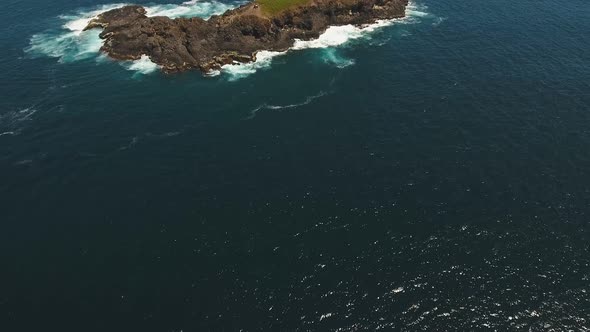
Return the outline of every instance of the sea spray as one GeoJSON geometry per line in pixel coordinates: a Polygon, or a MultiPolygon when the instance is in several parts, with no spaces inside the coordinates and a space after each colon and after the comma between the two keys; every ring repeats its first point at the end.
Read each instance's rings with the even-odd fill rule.
{"type": "MultiPolygon", "coordinates": [[[[57,58],[60,63],[66,63],[94,58],[99,59],[100,49],[103,42],[99,37],[100,31],[96,29],[84,31],[89,22],[103,12],[123,7],[126,3],[103,5],[89,9],[83,9],[70,14],[58,16],[59,27],[32,36],[28,46],[25,51],[30,57],[48,57],[57,58]]],[[[147,16],[167,16],[172,18],[183,17],[199,17],[206,18],[220,14],[244,2],[236,2],[229,4],[213,1],[204,2],[196,1],[189,1],[181,4],[170,4],[146,6],[147,16]]],[[[147,57],[143,57],[134,64],[124,63],[125,68],[144,74],[150,73],[157,69],[156,65],[151,63],[147,57]]]]}
{"type": "MultiPolygon", "coordinates": [[[[386,20],[379,20],[372,24],[360,26],[349,25],[337,26],[331,26],[321,35],[317,39],[309,40],[302,40],[296,39],[294,44],[289,50],[317,49],[319,48],[326,49],[322,55],[323,62],[333,65],[339,68],[344,68],[352,65],[355,63],[354,59],[345,59],[329,49],[347,44],[350,41],[362,38],[370,39],[372,33],[385,27],[397,24],[410,24],[419,23],[421,18],[435,17],[426,11],[428,7],[423,5],[418,5],[411,2],[406,8],[406,17],[386,20]]],[[[223,66],[222,71],[230,76],[229,80],[232,81],[242,78],[256,72],[259,69],[268,68],[272,63],[272,59],[277,56],[283,55],[287,52],[276,52],[262,51],[257,54],[257,61],[252,63],[229,65],[223,66]],[[258,55],[264,52],[262,58],[258,55]]]]}
{"type": "Polygon", "coordinates": [[[230,64],[222,66],[221,71],[229,75],[228,80],[233,81],[247,76],[256,72],[257,70],[262,69],[269,68],[272,62],[273,58],[285,54],[286,52],[261,51],[256,54],[256,62],[230,64]]]}
{"type": "Polygon", "coordinates": [[[186,17],[196,17],[207,18],[213,15],[218,15],[243,3],[241,2],[231,4],[214,1],[201,2],[199,1],[188,1],[179,5],[175,4],[168,4],[148,6],[145,7],[148,16],[166,16],[171,18],[186,17]]]}
{"type": "Polygon", "coordinates": [[[344,68],[355,64],[355,60],[342,56],[337,48],[324,48],[320,54],[321,59],[325,63],[333,65],[339,68],[344,68]]]}
{"type": "MultiPolygon", "coordinates": [[[[98,60],[102,41],[99,37],[100,31],[96,30],[83,31],[90,21],[103,12],[125,6],[126,2],[99,6],[89,10],[80,10],[73,14],[59,16],[62,27],[31,36],[30,45],[24,50],[32,56],[45,56],[57,58],[59,62],[65,63],[93,58],[98,60]]],[[[388,20],[380,20],[372,24],[361,26],[346,25],[342,26],[331,26],[315,40],[295,40],[294,44],[290,50],[316,49],[320,48],[327,49],[340,46],[358,38],[370,38],[370,33],[384,27],[399,23],[416,23],[421,18],[429,16],[425,6],[420,6],[410,3],[407,8],[405,18],[388,20]]],[[[167,4],[147,6],[145,8],[148,16],[167,16],[172,18],[183,17],[196,17],[207,18],[213,15],[217,15],[245,2],[241,1],[230,4],[213,1],[204,2],[193,0],[178,4],[167,4]]],[[[243,64],[232,64],[223,66],[220,72],[212,72],[207,76],[216,76],[221,72],[228,75],[228,80],[233,81],[250,75],[261,69],[269,68],[274,58],[287,52],[261,51],[257,53],[257,61],[243,64]]],[[[149,74],[160,68],[146,56],[142,56],[138,61],[122,63],[129,70],[133,70],[140,74],[149,74]]],[[[332,51],[327,51],[322,56],[323,62],[343,68],[354,64],[354,60],[342,58],[332,51]]]]}
{"type": "Polygon", "coordinates": [[[125,67],[129,70],[135,71],[139,74],[148,74],[152,73],[156,71],[161,67],[151,61],[149,57],[145,55],[142,55],[140,59],[133,61],[132,61],[125,67]]]}
{"type": "MultiPolygon", "coordinates": [[[[232,81],[246,76],[255,72],[259,69],[268,68],[271,64],[274,57],[282,55],[291,50],[318,49],[327,49],[323,54],[323,62],[334,65],[339,68],[344,68],[354,64],[354,59],[346,59],[339,56],[334,52],[329,50],[335,47],[341,46],[353,40],[364,38],[371,38],[371,33],[383,28],[397,23],[402,24],[416,23],[415,17],[408,16],[404,18],[385,20],[379,20],[372,24],[360,26],[349,25],[337,26],[331,26],[322,34],[317,39],[307,40],[296,39],[294,44],[288,51],[282,52],[276,52],[262,51],[257,53],[257,61],[253,63],[227,65],[222,67],[222,71],[230,76],[229,80],[232,81]],[[259,56],[262,52],[263,56],[259,56]]],[[[423,12],[419,13],[421,18],[423,12]]]]}

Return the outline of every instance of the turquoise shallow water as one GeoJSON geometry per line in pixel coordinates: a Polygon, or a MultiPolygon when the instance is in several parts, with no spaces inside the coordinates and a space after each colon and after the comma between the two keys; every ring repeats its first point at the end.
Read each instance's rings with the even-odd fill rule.
{"type": "MultiPolygon", "coordinates": [[[[590,130],[590,7],[585,1],[417,1],[407,19],[371,32],[340,30],[324,42],[338,45],[337,37],[349,36],[348,42],[334,47],[305,49],[279,56],[257,66],[236,68],[211,78],[192,73],[168,76],[155,72],[148,62],[119,64],[97,55],[95,35],[76,33],[76,21],[111,3],[94,1],[5,1],[0,4],[0,201],[0,328],[9,331],[222,331],[525,330],[584,331],[590,324],[590,130]]],[[[178,2],[172,1],[141,2],[160,14],[208,16],[238,3],[178,2]]]]}

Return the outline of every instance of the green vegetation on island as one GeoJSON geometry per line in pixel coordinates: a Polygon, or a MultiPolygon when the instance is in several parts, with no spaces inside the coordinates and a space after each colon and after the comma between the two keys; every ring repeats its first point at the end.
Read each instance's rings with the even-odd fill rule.
{"type": "Polygon", "coordinates": [[[262,12],[273,15],[292,7],[303,5],[310,3],[313,0],[255,0],[255,3],[259,5],[262,12]]]}
{"type": "Polygon", "coordinates": [[[92,19],[84,29],[99,28],[103,30],[99,35],[104,41],[101,50],[114,59],[127,61],[141,59],[146,56],[168,73],[198,69],[205,73],[219,72],[225,66],[256,61],[258,52],[262,50],[284,52],[293,46],[296,40],[315,40],[331,26],[372,24],[378,20],[404,17],[408,0],[251,0],[252,2],[228,11],[221,15],[215,15],[206,20],[201,18],[180,18],[172,19],[160,16],[148,16],[148,11],[143,6],[131,5],[107,11],[92,19]]]}

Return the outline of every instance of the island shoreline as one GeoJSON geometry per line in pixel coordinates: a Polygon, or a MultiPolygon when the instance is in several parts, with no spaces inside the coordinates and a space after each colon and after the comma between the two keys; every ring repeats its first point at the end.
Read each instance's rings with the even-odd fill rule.
{"type": "Polygon", "coordinates": [[[256,2],[251,2],[229,10],[221,15],[215,15],[206,20],[201,18],[170,18],[162,16],[148,17],[146,9],[136,5],[125,6],[102,13],[88,23],[84,30],[98,28],[103,30],[99,36],[104,41],[100,50],[114,60],[138,60],[146,56],[165,73],[183,72],[196,69],[206,74],[222,70],[222,66],[255,62],[257,53],[263,51],[284,53],[291,49],[297,40],[306,41],[317,39],[331,27],[335,26],[352,25],[358,27],[365,27],[383,20],[402,19],[405,15],[408,0],[313,0],[305,5],[297,5],[272,15],[263,12],[256,2]]]}

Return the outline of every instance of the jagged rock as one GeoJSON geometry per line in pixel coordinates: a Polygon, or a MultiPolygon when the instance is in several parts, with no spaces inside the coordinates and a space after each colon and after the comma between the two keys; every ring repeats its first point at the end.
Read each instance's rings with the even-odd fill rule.
{"type": "Polygon", "coordinates": [[[197,69],[206,72],[217,70],[224,65],[238,62],[243,63],[255,61],[257,52],[261,50],[284,51],[293,45],[294,39],[308,40],[316,38],[330,26],[351,24],[358,25],[372,23],[379,19],[403,18],[408,0],[314,0],[307,4],[289,9],[274,15],[265,15],[255,3],[247,4],[206,20],[199,18],[189,18],[147,17],[144,7],[134,5],[112,10],[101,14],[90,22],[85,29],[103,28],[100,37],[105,40],[101,50],[114,59],[123,60],[136,60],[146,55],[166,72],[176,72],[197,69]]]}

